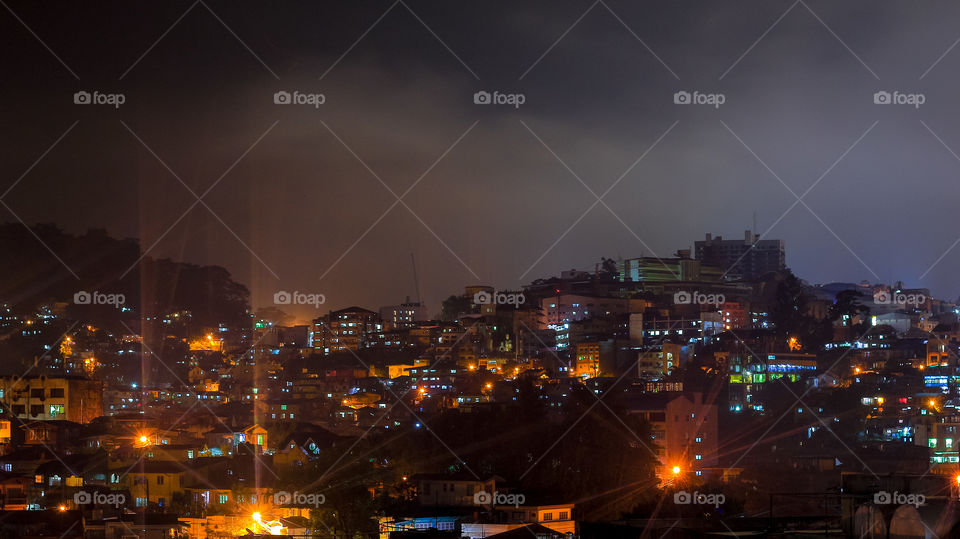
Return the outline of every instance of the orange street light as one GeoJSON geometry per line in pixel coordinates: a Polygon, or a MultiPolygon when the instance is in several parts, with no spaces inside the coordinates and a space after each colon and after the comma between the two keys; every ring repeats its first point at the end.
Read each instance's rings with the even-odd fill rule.
{"type": "Polygon", "coordinates": [[[672,473],[675,475],[679,474],[681,470],[682,469],[678,466],[674,466],[672,469],[672,473]]]}

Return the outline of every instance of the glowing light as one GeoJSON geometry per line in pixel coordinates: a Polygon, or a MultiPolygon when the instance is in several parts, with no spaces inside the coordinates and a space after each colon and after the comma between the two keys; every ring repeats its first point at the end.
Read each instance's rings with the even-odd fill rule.
{"type": "MultiPolygon", "coordinates": [[[[404,482],[408,480],[408,478],[407,476],[403,476],[402,479],[404,482]]],[[[960,476],[958,476],[958,482],[960,482],[960,476]]]]}
{"type": "Polygon", "coordinates": [[[60,505],[58,508],[60,512],[65,512],[67,509],[65,505],[60,505]]]}
{"type": "Polygon", "coordinates": [[[935,407],[936,404],[935,400],[931,399],[928,404],[929,404],[930,407],[935,407]]]}
{"type": "Polygon", "coordinates": [[[488,389],[491,389],[492,388],[492,384],[491,383],[487,383],[485,387],[488,389]]]}
{"type": "Polygon", "coordinates": [[[261,513],[257,512],[252,513],[252,517],[254,520],[259,522],[260,521],[262,516],[261,513]]]}
{"type": "Polygon", "coordinates": [[[680,473],[681,469],[679,466],[674,466],[672,469],[672,473],[675,474],[675,475],[680,473]]]}

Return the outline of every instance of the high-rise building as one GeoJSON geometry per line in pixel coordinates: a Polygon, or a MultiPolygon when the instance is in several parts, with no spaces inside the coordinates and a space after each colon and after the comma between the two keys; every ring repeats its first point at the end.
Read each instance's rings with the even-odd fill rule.
{"type": "Polygon", "coordinates": [[[767,239],[761,240],[758,235],[747,229],[742,240],[724,240],[721,236],[713,237],[708,233],[703,241],[695,242],[695,257],[705,265],[720,266],[725,272],[724,280],[756,279],[768,273],[786,269],[785,256],[785,244],[783,240],[767,239]]]}

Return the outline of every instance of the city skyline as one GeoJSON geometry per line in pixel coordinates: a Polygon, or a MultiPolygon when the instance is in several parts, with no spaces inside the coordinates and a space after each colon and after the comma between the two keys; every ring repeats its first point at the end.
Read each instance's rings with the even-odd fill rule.
{"type": "Polygon", "coordinates": [[[0,0],[0,149],[0,537],[77,539],[263,539],[280,536],[327,539],[680,539],[720,535],[815,539],[960,537],[960,230],[957,217],[960,170],[960,2],[855,2],[820,0],[644,0],[510,1],[374,0],[366,2],[219,0],[70,3],[0,0]]]}

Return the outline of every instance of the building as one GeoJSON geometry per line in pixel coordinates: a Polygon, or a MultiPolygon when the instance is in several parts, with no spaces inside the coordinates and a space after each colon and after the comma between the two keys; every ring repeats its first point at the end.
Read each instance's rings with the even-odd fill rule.
{"type": "Polygon", "coordinates": [[[354,306],[336,311],[332,311],[325,317],[315,319],[313,326],[313,343],[314,349],[324,354],[352,350],[356,351],[367,347],[370,335],[381,330],[381,323],[377,313],[369,310],[354,306]]]}
{"type": "Polygon", "coordinates": [[[759,235],[747,230],[742,240],[724,240],[721,236],[713,237],[708,233],[703,241],[695,241],[695,257],[705,265],[718,266],[725,270],[725,280],[745,280],[756,279],[768,273],[786,269],[785,256],[785,244],[783,240],[767,239],[761,240],[759,235]]]}
{"type": "Polygon", "coordinates": [[[629,403],[629,414],[636,414],[649,423],[654,444],[653,450],[660,461],[659,475],[667,476],[671,472],[703,476],[706,469],[718,466],[718,423],[717,405],[703,401],[703,394],[698,392],[666,393],[668,392],[639,394],[629,403]]]}
{"type": "Polygon", "coordinates": [[[481,480],[468,473],[458,474],[421,474],[413,476],[411,480],[416,487],[417,501],[420,506],[447,507],[476,507],[475,495],[482,492],[491,493],[497,492],[497,482],[503,482],[502,478],[493,476],[485,480],[481,480]]]}
{"type": "Polygon", "coordinates": [[[425,321],[429,319],[427,308],[418,302],[410,302],[409,296],[406,301],[398,305],[385,306],[380,308],[380,318],[387,327],[392,328],[407,328],[414,327],[417,322],[425,321]]]}
{"type": "Polygon", "coordinates": [[[103,385],[101,381],[75,376],[51,376],[42,375],[21,377],[13,376],[0,376],[0,407],[22,421],[64,420],[80,423],[88,423],[95,418],[103,415],[103,385]]]}
{"type": "Polygon", "coordinates": [[[555,296],[546,297],[541,300],[541,309],[544,316],[539,319],[540,329],[556,328],[572,322],[592,318],[629,314],[629,300],[621,298],[607,297],[598,297],[569,294],[560,294],[555,296]]]}
{"type": "Polygon", "coordinates": [[[593,378],[601,376],[608,376],[613,374],[613,364],[614,356],[613,339],[603,341],[583,342],[575,344],[575,361],[571,375],[576,377],[587,378],[593,378]]]}
{"type": "MultiPolygon", "coordinates": [[[[665,282],[719,282],[724,268],[713,265],[706,265],[700,260],[688,258],[672,258],[641,257],[621,260],[618,264],[618,279],[623,282],[640,282],[644,283],[665,282]]],[[[689,250],[685,250],[682,254],[689,255],[689,250]]]]}

